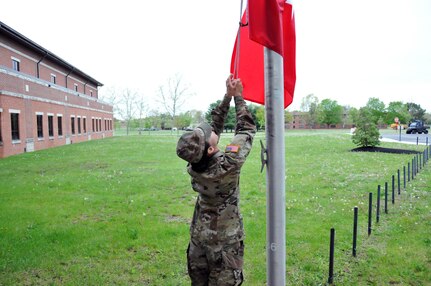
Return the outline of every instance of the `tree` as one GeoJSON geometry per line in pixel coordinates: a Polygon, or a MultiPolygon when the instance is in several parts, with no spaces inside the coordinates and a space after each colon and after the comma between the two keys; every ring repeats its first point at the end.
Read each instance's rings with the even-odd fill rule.
{"type": "Polygon", "coordinates": [[[370,111],[372,117],[371,120],[375,123],[377,123],[382,117],[382,119],[385,118],[385,106],[384,102],[380,101],[378,98],[372,97],[371,99],[370,97],[365,107],[370,111]]]}
{"type": "Polygon", "coordinates": [[[353,108],[350,108],[348,112],[350,120],[353,124],[357,124],[357,122],[359,118],[359,110],[357,108],[351,107],[353,108]]]}
{"type": "Polygon", "coordinates": [[[350,115],[350,110],[355,109],[349,106],[342,106],[343,111],[342,116],[342,121],[343,125],[342,128],[345,128],[346,125],[352,125],[353,123],[353,121],[350,115]]]}
{"type": "Polygon", "coordinates": [[[342,119],[341,120],[343,109],[340,105],[338,105],[337,101],[328,99],[325,99],[318,105],[317,110],[317,116],[318,122],[322,124],[326,124],[329,129],[329,125],[341,123],[342,119]]]}
{"type": "Polygon", "coordinates": [[[144,98],[138,91],[127,88],[122,88],[110,87],[100,96],[104,101],[108,102],[113,105],[114,116],[119,119],[126,123],[126,133],[128,136],[131,124],[136,115],[139,114],[140,119],[146,110],[146,106],[144,102],[144,98]]]}
{"type": "Polygon", "coordinates": [[[301,108],[300,108],[302,112],[307,112],[304,119],[305,119],[307,125],[312,129],[317,121],[317,108],[319,104],[319,101],[317,97],[313,94],[309,94],[304,98],[302,99],[301,104],[301,108]]]}
{"type": "Polygon", "coordinates": [[[176,127],[183,129],[191,125],[193,117],[192,113],[191,111],[187,111],[187,112],[179,114],[177,117],[176,123],[176,127]]]}
{"type": "Polygon", "coordinates": [[[137,97],[136,106],[138,117],[138,124],[139,132],[141,132],[142,127],[143,129],[144,122],[143,117],[147,110],[147,107],[145,103],[144,104],[144,99],[142,95],[141,97],[137,97]]]}
{"type": "Polygon", "coordinates": [[[189,90],[189,88],[182,83],[182,78],[180,75],[176,74],[174,78],[168,78],[166,86],[160,86],[159,91],[158,98],[159,96],[159,101],[163,106],[165,110],[172,120],[172,126],[176,125],[176,117],[180,109],[184,104],[188,98],[192,96],[192,94],[189,90]]]}
{"type": "Polygon", "coordinates": [[[353,143],[361,147],[374,147],[380,144],[379,138],[380,136],[379,131],[376,124],[373,120],[374,116],[372,110],[366,107],[362,107],[359,111],[359,116],[356,125],[356,130],[353,135],[352,138],[353,143]]]}
{"type": "Polygon", "coordinates": [[[395,117],[398,117],[400,123],[407,123],[411,120],[411,116],[409,112],[408,113],[408,109],[407,105],[399,101],[394,101],[396,102],[390,102],[387,108],[387,114],[385,120],[386,123],[389,124],[393,123],[395,117]]]}
{"type": "Polygon", "coordinates": [[[285,110],[284,115],[284,123],[286,124],[293,121],[293,117],[292,112],[290,112],[287,110],[285,110]]]}
{"type": "Polygon", "coordinates": [[[426,110],[421,108],[422,107],[418,104],[414,103],[406,103],[407,108],[409,113],[411,117],[411,119],[420,120],[424,121],[425,119],[425,114],[426,110]]]}

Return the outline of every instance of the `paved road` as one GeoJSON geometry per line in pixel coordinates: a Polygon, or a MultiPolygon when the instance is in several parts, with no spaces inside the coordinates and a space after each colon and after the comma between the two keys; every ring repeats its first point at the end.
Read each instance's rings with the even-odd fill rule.
{"type": "Polygon", "coordinates": [[[387,134],[383,134],[381,135],[383,139],[388,139],[388,141],[400,141],[404,143],[416,144],[418,140],[419,144],[425,144],[428,142],[429,145],[431,145],[431,134],[406,134],[405,131],[402,131],[401,135],[399,133],[387,134]],[[400,140],[400,136],[401,136],[401,140],[400,140]]]}

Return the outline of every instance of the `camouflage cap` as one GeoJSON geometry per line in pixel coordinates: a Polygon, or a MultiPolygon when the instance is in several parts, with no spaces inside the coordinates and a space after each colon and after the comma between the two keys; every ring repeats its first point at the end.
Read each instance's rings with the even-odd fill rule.
{"type": "Polygon", "coordinates": [[[178,156],[186,161],[190,163],[197,163],[201,160],[205,150],[205,144],[211,136],[212,128],[209,124],[204,122],[197,126],[193,131],[184,133],[180,138],[178,142],[176,151],[178,156]]]}

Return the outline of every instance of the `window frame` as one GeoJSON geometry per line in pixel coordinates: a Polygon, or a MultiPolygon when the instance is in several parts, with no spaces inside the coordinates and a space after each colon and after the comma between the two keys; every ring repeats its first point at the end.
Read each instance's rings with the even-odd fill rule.
{"type": "Polygon", "coordinates": [[[41,112],[36,112],[36,120],[37,132],[37,136],[38,140],[42,140],[44,139],[43,130],[43,115],[45,115],[41,112]]]}
{"type": "Polygon", "coordinates": [[[56,75],[51,73],[51,83],[56,84],[57,84],[56,81],[56,75]]]}
{"type": "Polygon", "coordinates": [[[49,113],[47,114],[48,120],[48,135],[50,139],[53,139],[54,137],[54,114],[49,113]]]}
{"type": "Polygon", "coordinates": [[[75,127],[75,116],[71,116],[70,119],[71,117],[71,135],[74,136],[75,134],[75,130],[76,132],[75,127]]]}
{"type": "Polygon", "coordinates": [[[63,136],[63,115],[61,114],[57,114],[57,133],[59,138],[62,138],[63,136]]]}
{"type": "Polygon", "coordinates": [[[12,69],[15,71],[20,72],[20,59],[13,57],[11,57],[12,63],[12,69]]]}
{"type": "Polygon", "coordinates": [[[9,109],[11,124],[11,134],[12,144],[16,144],[21,142],[20,138],[19,121],[20,110],[13,110],[9,109]],[[16,121],[15,123],[14,117],[16,117],[16,121]]]}

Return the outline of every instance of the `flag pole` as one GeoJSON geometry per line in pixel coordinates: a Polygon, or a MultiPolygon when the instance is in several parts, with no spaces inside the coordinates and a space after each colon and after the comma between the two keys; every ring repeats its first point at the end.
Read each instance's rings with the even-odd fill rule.
{"type": "Polygon", "coordinates": [[[284,129],[284,101],[283,58],[277,53],[265,47],[264,49],[265,81],[266,134],[267,154],[267,246],[267,286],[273,286],[287,285],[285,279],[286,263],[285,212],[285,152],[284,129]]]}

